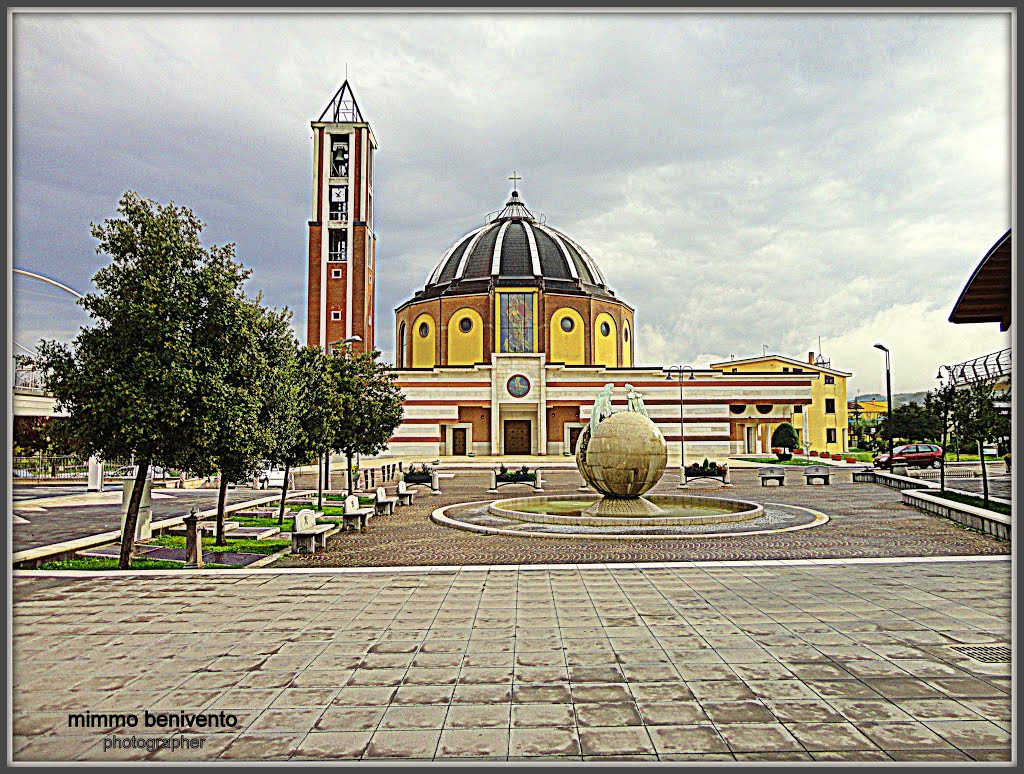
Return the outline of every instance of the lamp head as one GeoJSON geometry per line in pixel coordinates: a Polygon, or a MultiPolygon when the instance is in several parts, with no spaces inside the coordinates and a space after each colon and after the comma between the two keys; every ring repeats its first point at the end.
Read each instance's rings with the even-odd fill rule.
{"type": "Polygon", "coordinates": [[[873,345],[873,346],[878,349],[889,353],[889,349],[885,346],[879,343],[877,343],[873,345]]]}

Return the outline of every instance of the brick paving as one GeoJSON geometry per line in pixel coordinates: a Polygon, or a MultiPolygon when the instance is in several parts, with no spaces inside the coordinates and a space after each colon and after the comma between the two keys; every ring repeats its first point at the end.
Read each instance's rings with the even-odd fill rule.
{"type": "MultiPolygon", "coordinates": [[[[288,557],[274,565],[285,567],[440,565],[726,560],[1002,554],[1011,552],[1010,544],[962,528],[950,521],[902,505],[900,492],[875,484],[853,484],[851,471],[836,470],[831,486],[806,485],[796,471],[785,487],[760,487],[755,470],[734,470],[732,489],[702,490],[698,493],[811,508],[828,514],[829,523],[807,530],[768,535],[657,541],[653,540],[589,541],[582,537],[553,539],[482,535],[441,526],[428,520],[431,512],[440,506],[495,498],[486,492],[489,482],[488,472],[459,470],[453,478],[440,479],[442,495],[432,495],[419,488],[414,505],[398,508],[393,515],[375,517],[366,533],[344,532],[328,540],[328,550],[312,555],[288,557]]],[[[576,493],[581,478],[573,471],[551,471],[544,474],[545,494],[576,493]]],[[[678,472],[669,470],[652,493],[678,494],[678,472]]],[[[527,487],[502,487],[497,497],[528,496],[532,491],[527,487]]]]}
{"type": "MultiPolygon", "coordinates": [[[[1010,643],[1011,562],[997,557],[978,560],[577,567],[517,567],[284,573],[274,570],[228,573],[94,576],[77,578],[17,575],[13,584],[14,760],[449,760],[453,759],[804,760],[1010,760],[1011,665],[976,662],[950,646],[1010,643]],[[114,720],[95,728],[68,728],[68,713],[228,712],[237,725],[193,732],[203,749],[103,749],[103,739],[168,737],[114,720]]],[[[863,509],[887,520],[873,501],[863,509]]],[[[867,500],[879,500],[872,487],[864,487],[867,500]]]]}

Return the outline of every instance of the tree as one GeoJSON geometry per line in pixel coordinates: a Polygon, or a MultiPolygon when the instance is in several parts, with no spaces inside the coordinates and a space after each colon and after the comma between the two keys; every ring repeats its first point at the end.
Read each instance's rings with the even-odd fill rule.
{"type": "Polygon", "coordinates": [[[782,448],[791,451],[799,446],[799,438],[796,431],[792,425],[788,423],[782,423],[776,427],[771,438],[771,446],[774,448],[782,448]]]}
{"type": "Polygon", "coordinates": [[[277,412],[276,403],[280,380],[285,376],[288,359],[296,346],[289,322],[291,312],[266,309],[261,304],[261,297],[250,299],[245,297],[240,284],[250,273],[226,258],[223,264],[222,283],[211,307],[211,316],[217,323],[209,327],[210,345],[219,347],[221,355],[215,366],[215,391],[207,395],[207,409],[214,422],[204,445],[220,475],[217,511],[216,545],[225,545],[224,520],[228,484],[250,478],[262,467],[273,447],[273,418],[277,412]]]}
{"type": "Polygon", "coordinates": [[[948,442],[950,427],[956,395],[956,389],[951,380],[933,391],[929,391],[925,396],[925,409],[932,414],[939,423],[941,428],[941,442],[942,454],[940,470],[940,491],[945,491],[946,446],[948,442]]]}
{"type": "MultiPolygon", "coordinates": [[[[910,442],[919,441],[938,441],[942,434],[941,421],[930,408],[912,401],[907,404],[894,407],[893,414],[894,436],[910,442]]],[[[880,425],[884,430],[884,435],[888,438],[888,429],[886,425],[886,418],[881,418],[880,425]]]]}
{"type": "Polygon", "coordinates": [[[335,430],[333,448],[344,453],[347,462],[348,488],[350,495],[354,490],[352,466],[354,454],[374,455],[383,450],[395,429],[402,421],[402,394],[395,384],[393,370],[379,360],[380,351],[353,355],[348,347],[330,356],[331,369],[337,374],[343,402],[343,415],[335,430]]]}
{"type": "Polygon", "coordinates": [[[203,224],[188,208],[159,204],[128,191],[119,202],[118,217],[90,227],[98,242],[97,253],[108,255],[112,261],[92,278],[97,290],[79,301],[95,322],[81,331],[70,347],[54,341],[41,343],[38,364],[45,372],[45,383],[60,408],[68,413],[68,430],[85,452],[109,459],[135,457],[137,471],[121,540],[119,568],[130,569],[140,502],[151,464],[189,469],[199,473],[212,473],[211,461],[199,441],[211,430],[211,417],[205,412],[207,394],[217,391],[216,366],[220,353],[209,346],[210,307],[217,289],[212,279],[220,275],[231,248],[203,247],[200,240],[203,224]]]}
{"type": "Polygon", "coordinates": [[[1009,435],[1009,420],[999,412],[995,405],[995,390],[992,382],[978,381],[965,388],[956,391],[953,407],[954,422],[964,438],[971,439],[977,444],[982,469],[983,487],[983,501],[986,508],[989,503],[989,490],[984,450],[985,443],[999,439],[1009,435]]]}
{"type": "MultiPolygon", "coordinates": [[[[326,354],[317,347],[302,347],[295,351],[277,386],[276,415],[270,420],[274,438],[269,460],[286,466],[279,512],[279,524],[283,523],[289,471],[294,467],[307,464],[314,458],[318,460],[332,448],[334,428],[343,415],[343,401],[326,354]]],[[[318,491],[318,508],[322,507],[322,491],[318,491]]]]}

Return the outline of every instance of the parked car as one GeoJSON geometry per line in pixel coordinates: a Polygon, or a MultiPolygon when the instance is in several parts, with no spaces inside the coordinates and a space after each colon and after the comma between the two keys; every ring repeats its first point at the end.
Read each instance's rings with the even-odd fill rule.
{"type": "Polygon", "coordinates": [[[933,444],[906,444],[894,448],[892,460],[887,452],[878,455],[873,459],[873,463],[876,468],[892,469],[893,464],[904,464],[923,468],[928,467],[940,468],[943,451],[940,446],[933,444]]]}
{"type": "Polygon", "coordinates": [[[255,478],[256,488],[263,489],[279,489],[284,485],[285,475],[285,470],[284,466],[272,465],[257,473],[255,478]]]}

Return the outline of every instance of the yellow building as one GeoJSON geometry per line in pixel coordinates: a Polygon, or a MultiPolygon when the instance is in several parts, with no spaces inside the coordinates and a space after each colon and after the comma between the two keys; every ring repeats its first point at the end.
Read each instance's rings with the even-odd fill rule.
{"type": "MultiPolygon", "coordinates": [[[[780,355],[770,355],[712,363],[711,368],[719,371],[748,374],[807,373],[811,383],[812,403],[808,406],[792,405],[792,424],[797,432],[802,446],[807,449],[821,452],[840,453],[848,450],[848,421],[847,380],[852,374],[831,368],[829,361],[810,352],[806,362],[780,355]]],[[[779,423],[775,420],[747,428],[746,453],[769,453],[771,435],[779,423]]]]}

